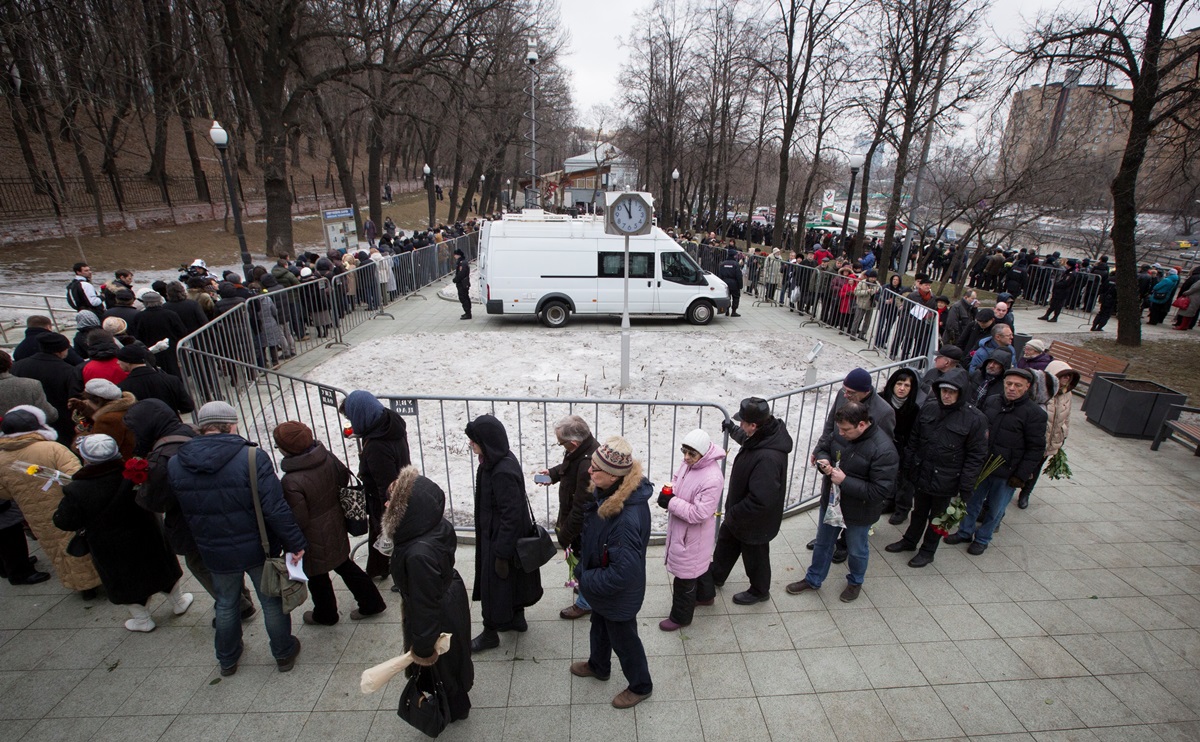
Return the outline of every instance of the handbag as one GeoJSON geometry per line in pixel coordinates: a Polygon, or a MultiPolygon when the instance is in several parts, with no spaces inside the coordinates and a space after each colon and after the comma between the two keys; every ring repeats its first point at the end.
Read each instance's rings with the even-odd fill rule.
{"type": "Polygon", "coordinates": [[[308,597],[307,583],[290,578],[285,557],[272,557],[257,486],[256,447],[252,446],[249,449],[249,475],[251,492],[263,550],[266,556],[260,581],[260,589],[263,595],[281,598],[283,612],[288,613],[305,603],[308,597]]]}
{"type": "Polygon", "coordinates": [[[527,496],[527,505],[532,525],[528,536],[517,539],[515,551],[516,560],[523,571],[527,573],[536,572],[556,555],[557,549],[548,531],[536,522],[527,496]]]}
{"type": "Polygon", "coordinates": [[[1190,297],[1184,296],[1176,298],[1172,304],[1172,306],[1179,309],[1186,310],[1190,305],[1190,297]]]}
{"type": "Polygon", "coordinates": [[[343,512],[347,533],[352,536],[361,536],[367,533],[369,529],[369,522],[364,485],[358,484],[342,486],[339,490],[339,500],[343,512]]]}
{"type": "Polygon", "coordinates": [[[410,725],[427,736],[436,738],[450,722],[449,700],[435,663],[432,667],[418,667],[401,692],[397,712],[398,716],[410,725]]]}
{"type": "Polygon", "coordinates": [[[73,535],[65,547],[65,552],[70,556],[78,558],[84,557],[90,555],[90,546],[86,537],[86,529],[79,529],[73,535]]]}

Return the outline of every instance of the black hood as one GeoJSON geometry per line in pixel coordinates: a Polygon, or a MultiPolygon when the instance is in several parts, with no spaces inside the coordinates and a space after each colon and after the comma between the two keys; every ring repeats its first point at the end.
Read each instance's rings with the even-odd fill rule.
{"type": "Polygon", "coordinates": [[[483,462],[490,468],[505,458],[511,452],[506,431],[502,423],[494,416],[485,414],[480,416],[466,426],[465,432],[470,440],[481,447],[483,462]]]}
{"type": "Polygon", "coordinates": [[[966,402],[966,390],[969,384],[967,372],[960,367],[956,366],[945,373],[942,377],[932,384],[932,393],[937,399],[939,405],[953,409],[963,406],[966,402]],[[953,387],[959,391],[959,397],[954,405],[946,406],[941,403],[939,388],[944,385],[953,387]]]}
{"type": "Polygon", "coordinates": [[[423,476],[418,476],[413,483],[401,518],[392,536],[394,543],[402,544],[428,533],[442,523],[445,509],[445,495],[442,489],[433,481],[423,476]]]}
{"type": "Polygon", "coordinates": [[[151,451],[156,441],[168,435],[181,435],[194,438],[197,432],[190,426],[182,422],[176,414],[167,404],[157,399],[148,399],[137,402],[128,409],[123,417],[124,424],[135,436],[135,444],[134,455],[145,456],[151,451]]]}
{"type": "Polygon", "coordinates": [[[884,390],[880,395],[882,399],[890,404],[893,397],[893,389],[896,382],[902,378],[908,378],[911,386],[910,392],[903,406],[918,405],[923,401],[919,388],[920,384],[918,375],[912,368],[902,367],[893,372],[886,382],[884,390]]]}

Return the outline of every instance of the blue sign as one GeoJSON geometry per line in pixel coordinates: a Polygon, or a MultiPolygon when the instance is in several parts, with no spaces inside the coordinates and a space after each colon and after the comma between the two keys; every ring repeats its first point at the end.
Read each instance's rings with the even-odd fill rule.
{"type": "Polygon", "coordinates": [[[348,219],[352,219],[354,216],[354,210],[351,206],[346,208],[329,210],[323,211],[323,219],[327,220],[348,219]]]}

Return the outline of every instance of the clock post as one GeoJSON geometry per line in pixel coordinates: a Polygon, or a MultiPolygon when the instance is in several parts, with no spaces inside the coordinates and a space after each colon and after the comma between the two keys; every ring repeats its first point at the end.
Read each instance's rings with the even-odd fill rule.
{"type": "Polygon", "coordinates": [[[626,191],[618,193],[606,193],[605,230],[606,234],[622,235],[624,239],[624,260],[623,309],[621,327],[621,376],[620,387],[625,390],[630,384],[630,329],[629,306],[630,254],[630,236],[649,234],[652,228],[653,197],[648,193],[626,191]]]}

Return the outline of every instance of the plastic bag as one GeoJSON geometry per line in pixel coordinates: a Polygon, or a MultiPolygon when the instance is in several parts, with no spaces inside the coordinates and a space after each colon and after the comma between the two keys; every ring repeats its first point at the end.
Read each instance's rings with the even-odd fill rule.
{"type": "Polygon", "coordinates": [[[837,528],[844,528],[845,524],[840,503],[841,498],[840,493],[840,487],[836,484],[831,484],[829,502],[823,519],[823,523],[837,528]]]}

